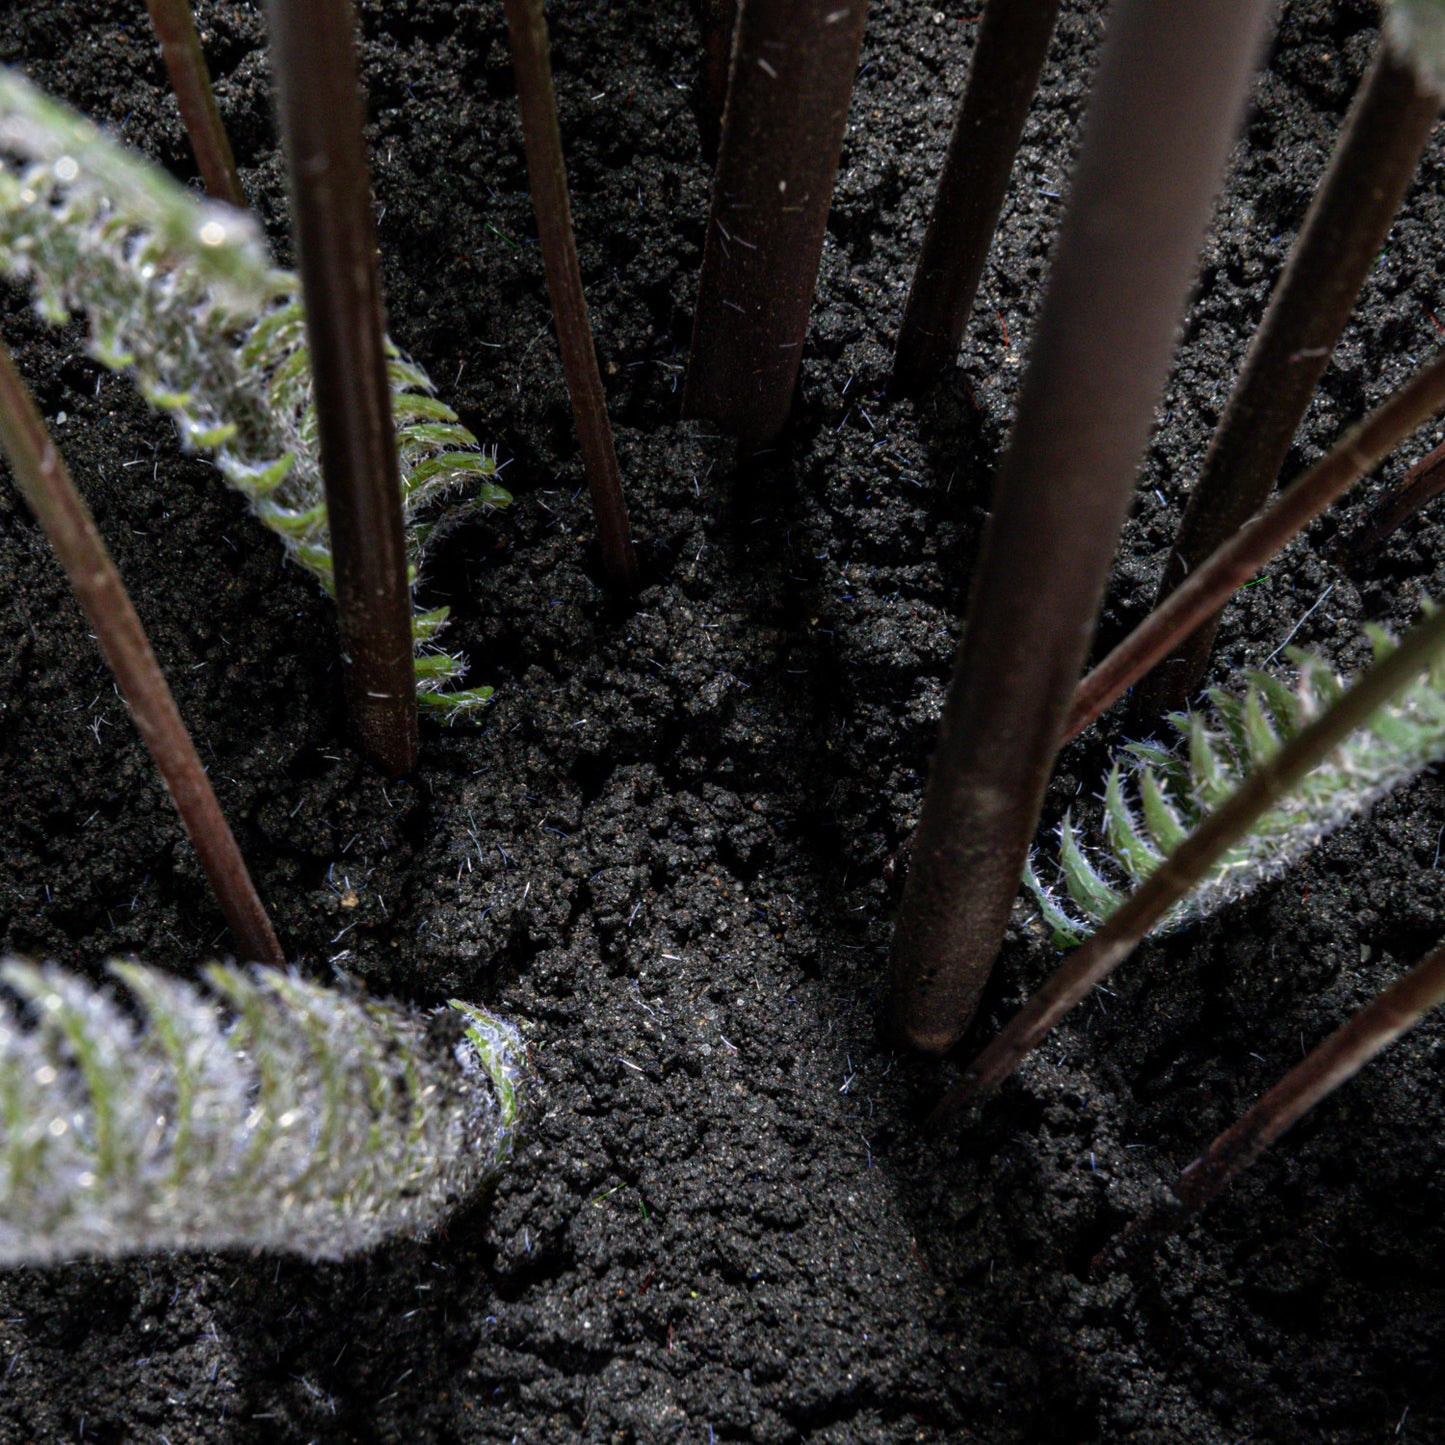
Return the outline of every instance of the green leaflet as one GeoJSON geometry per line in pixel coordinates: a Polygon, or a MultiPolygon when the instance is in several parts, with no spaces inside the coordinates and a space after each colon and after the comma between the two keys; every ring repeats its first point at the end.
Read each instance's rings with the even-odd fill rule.
{"type": "MultiPolygon", "coordinates": [[[[1337,700],[1343,685],[1322,660],[1292,649],[1299,679],[1293,689],[1273,675],[1252,670],[1242,697],[1212,690],[1207,709],[1169,719],[1181,745],[1171,751],[1154,744],[1130,744],[1114,759],[1103,797],[1101,825],[1086,841],[1070,815],[1063,820],[1056,856],[1031,855],[1024,879],[1058,945],[1077,944],[1103,922],[1249,774],[1337,700]]],[[[1177,929],[1248,893],[1288,867],[1328,833],[1435,760],[1445,756],[1445,659],[1440,659],[1424,675],[1381,708],[1293,793],[1265,813],[1252,834],[1224,855],[1208,878],[1161,921],[1156,933],[1177,929]]],[[[1394,647],[1393,639],[1379,628],[1367,631],[1377,659],[1394,647]]]]}
{"type": "MultiPolygon", "coordinates": [[[[302,305],[295,276],[273,268],[252,217],[200,198],[11,71],[0,67],[0,273],[29,283],[41,314],[57,324],[80,311],[90,328],[92,353],[105,367],[126,373],[151,405],[171,416],[186,447],[206,452],[296,560],[330,592],[334,581],[302,305]]],[[[388,344],[409,563],[419,572],[432,524],[427,512],[464,488],[478,505],[505,507],[512,498],[496,481],[496,461],[438,398],[426,373],[388,344]]],[[[450,722],[483,704],[491,689],[449,690],[466,672],[466,658],[436,649],[434,622],[415,627],[418,691],[430,712],[450,722]]]]}
{"type": "Polygon", "coordinates": [[[141,1027],[109,994],[60,969],[10,961],[0,965],[0,976],[22,1007],[0,1006],[0,1265],[187,1249],[253,1248],[334,1259],[359,1252],[396,1233],[427,1233],[460,1200],[489,1182],[510,1156],[523,1105],[522,1045],[514,1028],[473,1005],[454,1003],[462,1027],[438,1030],[416,1010],[334,991],[281,971],[212,966],[206,973],[214,998],[193,984],[136,963],[111,965],[144,1015],[141,1027]]]}
{"type": "Polygon", "coordinates": [[[1070,815],[1066,813],[1060,828],[1060,870],[1073,903],[1089,917],[1102,918],[1114,911],[1122,901],[1122,896],[1105,881],[1081,847],[1070,815]]]}

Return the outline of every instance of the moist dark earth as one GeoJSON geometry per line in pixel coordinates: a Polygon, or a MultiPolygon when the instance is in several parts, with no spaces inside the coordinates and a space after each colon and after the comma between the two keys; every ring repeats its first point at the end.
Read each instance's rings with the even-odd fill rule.
{"type": "MultiPolygon", "coordinates": [[[[609,1441],[1348,1442],[1445,1439],[1445,1022],[1427,1021],[1291,1133],[1189,1231],[1149,1256],[1090,1272],[1090,1260],[1269,1082],[1445,933],[1442,779],[1430,772],[1333,837],[1290,875],[1202,926],[1141,950],[955,1140],[926,1146],[917,1125],[955,1070],[889,1053],[873,1023],[898,887],[894,858],[913,826],[971,566],[1061,210],[1102,20],[1096,4],[1067,3],[959,364],[922,403],[885,399],[889,349],[981,5],[873,0],[791,431],[755,459],[678,413],[710,177],[698,143],[699,32],[687,0],[548,7],[581,259],[646,583],[633,604],[605,594],[541,275],[500,6],[416,0],[361,7],[372,154],[391,331],[503,459],[515,506],[456,526],[433,554],[422,597],[455,608],[452,638],[497,697],[478,725],[426,728],[416,776],[386,783],[349,746],[330,607],[210,470],[85,353],[80,332],[49,332],[7,291],[2,324],[130,586],[291,958],[307,973],[428,1004],[459,994],[521,1020],[538,1074],[539,1116],[501,1185],[429,1238],[338,1266],[235,1255],[13,1270],[0,1279],[0,1441],[609,1441]]],[[[0,491],[0,944],[97,974],[118,953],[186,972],[229,946],[217,909],[43,539],[7,483],[0,491]]],[[[1199,459],[1374,43],[1378,11],[1364,0],[1287,3],[1217,215],[1097,636],[1103,649],[1142,616],[1199,459]]],[[[1366,619],[1401,628],[1445,582],[1439,526],[1419,517],[1366,559],[1341,563],[1333,545],[1443,432],[1428,428],[1230,607],[1214,679],[1299,641],[1358,668],[1366,619]]],[[[1296,473],[1440,344],[1444,144],[1439,131],[1285,469],[1296,473]]],[[[187,179],[195,173],[140,5],[6,3],[0,54],[187,179]]],[[[248,5],[202,3],[199,20],[247,190],[285,260],[285,206],[259,14],[248,5]]],[[[966,1057],[1056,959],[1021,906],[966,1057]]],[[[1124,723],[1109,716],[1063,755],[1047,818],[1095,792],[1124,723]]]]}

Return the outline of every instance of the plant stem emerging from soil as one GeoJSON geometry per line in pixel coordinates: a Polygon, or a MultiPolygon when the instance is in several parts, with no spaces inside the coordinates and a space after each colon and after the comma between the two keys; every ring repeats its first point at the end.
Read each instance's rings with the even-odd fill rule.
{"type": "Polygon", "coordinates": [[[505,0],[528,172],[549,295],[595,518],[604,569],[611,584],[623,593],[637,590],[638,569],[583,289],[573,230],[542,0],[505,0]]]}
{"type": "Polygon", "coordinates": [[[953,681],[948,694],[893,945],[890,1014],[894,1034],[915,1047],[940,1054],[953,1044],[970,1021],[1002,940],[1074,686],[1078,679],[1170,356],[1191,273],[1229,145],[1234,136],[1271,7],[1262,0],[1195,0],[1166,6],[1123,0],[1113,11],[1086,124],[1084,142],[1007,454],[1002,462],[953,681]]]}
{"type": "MultiPolygon", "coordinates": [[[[1156,606],[1201,562],[1264,504],[1283,464],[1289,447],[1413,176],[1440,107],[1441,95],[1393,39],[1388,16],[1383,35],[1347,118],[1333,156],[1257,332],[1191,492],[1160,585],[1156,606]]],[[[1143,726],[1188,700],[1207,666],[1219,618],[1215,613],[1135,693],[1135,716],[1143,726]]]]}
{"type": "Polygon", "coordinates": [[[147,0],[151,23],[161,47],[165,68],[179,105],[182,121],[207,191],[212,198],[245,210],[246,204],[227,135],[220,118],[208,70],[188,0],[147,0]]]}
{"type": "Polygon", "coordinates": [[[1374,666],[1271,759],[1264,762],[1172,852],[1083,946],[1059,967],[969,1067],[963,1078],[944,1098],[929,1119],[929,1130],[939,1131],[954,1123],[971,1103],[996,1089],[1059,1020],[1131,954],[1145,934],[1202,879],[1218,858],[1249,831],[1264,812],[1293,789],[1378,708],[1419,675],[1445,644],[1445,609],[1439,609],[1411,631],[1395,650],[1374,666]]]}
{"type": "MultiPolygon", "coordinates": [[[[1444,351],[1345,437],[1268,508],[1231,536],[1083,679],[1076,690],[1060,745],[1072,739],[1097,718],[1174,645],[1219,608],[1289,542],[1361,477],[1377,466],[1402,439],[1445,406],[1445,355],[1444,351]]],[[[1445,489],[1444,464],[1436,490],[1445,489]]]]}
{"type": "Polygon", "coordinates": [[[898,334],[892,376],[892,389],[905,396],[921,390],[956,357],[1002,207],[1018,145],[1055,27],[1061,0],[990,0],[984,10],[968,76],[898,334]]]}
{"type": "Polygon", "coordinates": [[[736,27],[739,0],[700,0],[703,47],[703,68],[699,109],[699,125],[703,158],[715,164],[718,154],[728,86],[728,79],[736,27]]]}
{"type": "Polygon", "coordinates": [[[1438,947],[1389,988],[1385,989],[1293,1068],[1231,1127],[1219,1135],[1181,1175],[1173,1190],[1174,1200],[1156,1215],[1140,1218],[1125,1234],[1151,1236],[1182,1229],[1196,1213],[1213,1200],[1233,1178],[1312,1108],[1353,1076],[1387,1046],[1418,1023],[1425,1013],[1445,1001],[1445,948],[1438,947]]]}
{"type": "Polygon", "coordinates": [[[1445,443],[1442,443],[1412,466],[1398,487],[1387,496],[1376,512],[1359,531],[1344,543],[1341,550],[1350,561],[1358,562],[1374,550],[1391,534],[1445,490],[1445,443]]]}
{"type": "Polygon", "coordinates": [[[21,492],[61,562],[140,733],[159,770],[244,959],[281,966],[283,953],[138,617],[95,524],[7,351],[0,343],[0,443],[21,492]]]}
{"type": "Polygon", "coordinates": [[[783,428],[791,410],[866,16],[866,0],[741,0],[718,166],[711,200],[684,403],[684,415],[711,418],[753,447],[768,444],[783,428]]]}
{"type": "Polygon", "coordinates": [[[351,716],[363,751],[390,776],[402,776],[415,766],[418,742],[409,586],[398,469],[383,337],[382,301],[356,67],[353,10],[349,0],[267,0],[267,14],[282,131],[289,168],[295,231],[312,358],[319,437],[351,716]]]}

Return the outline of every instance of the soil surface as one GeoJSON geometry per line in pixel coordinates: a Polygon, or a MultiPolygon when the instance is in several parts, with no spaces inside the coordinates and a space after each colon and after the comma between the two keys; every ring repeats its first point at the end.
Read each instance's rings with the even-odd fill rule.
{"type": "MultiPolygon", "coordinates": [[[[1092,1257],[1230,1120],[1310,1046],[1444,934],[1442,780],[1425,775],[1245,904],[1138,955],[1067,1023],[956,1143],[924,1148],[916,1126],[954,1068],[892,1056],[873,1028],[897,888],[893,858],[914,822],[971,563],[1061,208],[1101,23],[1096,3],[1067,3],[959,367],[921,404],[885,401],[889,349],[980,7],[978,0],[874,0],[806,353],[796,427],[773,452],[741,463],[710,429],[676,420],[710,179],[697,142],[698,28],[689,0],[548,6],[581,259],[647,586],[632,607],[604,595],[535,239],[500,7],[444,0],[362,6],[374,171],[392,333],[506,460],[514,507],[455,529],[435,554],[424,596],[455,607],[454,640],[498,695],[479,726],[426,732],[417,776],[386,784],[348,746],[330,609],[206,464],[180,454],[169,426],[7,291],[2,325],[113,548],[292,958],[307,972],[427,1003],[460,994],[522,1020],[540,1077],[541,1114],[502,1184],[430,1241],[397,1243],[344,1266],[226,1255],[77,1265],[0,1278],[0,1441],[611,1441],[1348,1442],[1445,1439],[1445,1020],[1429,1021],[1328,1102],[1157,1256],[1091,1274],[1092,1257]]],[[[95,973],[115,953],[186,971],[229,946],[217,909],[43,539],[8,485],[0,489],[0,945],[95,973]]],[[[1186,490],[1377,35],[1369,0],[1288,2],[1214,228],[1100,628],[1102,648],[1144,614],[1186,490]]],[[[1328,544],[1443,433],[1437,424],[1234,603],[1224,627],[1216,677],[1272,656],[1289,636],[1356,668],[1364,619],[1404,627],[1424,591],[1445,595],[1445,544],[1427,517],[1347,571],[1328,544]]],[[[1439,133],[1298,440],[1294,473],[1439,344],[1445,138],[1439,133]]],[[[139,5],[7,0],[0,55],[186,177],[194,171],[139,5]]],[[[257,10],[205,0],[200,23],[247,189],[285,258],[285,202],[257,10]]],[[[1055,961],[1022,907],[973,1040],[986,1038],[1055,961]]],[[[1048,807],[1097,790],[1113,717],[1067,750],[1048,807]]]]}

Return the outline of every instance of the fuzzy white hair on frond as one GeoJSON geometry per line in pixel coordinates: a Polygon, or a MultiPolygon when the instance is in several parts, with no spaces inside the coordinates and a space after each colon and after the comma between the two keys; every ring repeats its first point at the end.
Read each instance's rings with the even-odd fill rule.
{"type": "MultiPolygon", "coordinates": [[[[1325,662],[1305,652],[1290,651],[1298,673],[1294,688],[1267,671],[1249,671],[1243,697],[1211,690],[1206,709],[1170,716],[1180,744],[1172,749],[1152,743],[1131,743],[1115,757],[1107,779],[1098,826],[1087,837],[1069,813],[1060,824],[1057,851],[1034,850],[1023,879],[1060,947],[1076,944],[1096,930],[1214,808],[1340,696],[1344,685],[1325,662]]],[[[1245,838],[1225,852],[1201,884],[1164,917],[1153,932],[1165,933],[1197,921],[1283,872],[1331,832],[1445,754],[1445,659],[1437,659],[1421,678],[1379,709],[1293,792],[1274,803],[1245,838]]],[[[1367,629],[1377,660],[1394,649],[1394,639],[1380,628],[1367,629]]]]}
{"type": "MultiPolygon", "coordinates": [[[[294,558],[332,592],[334,578],[304,317],[297,278],[272,266],[259,230],[250,215],[199,197],[10,70],[0,67],[0,273],[30,285],[39,314],[57,325],[78,312],[89,326],[91,354],[107,368],[127,374],[150,404],[172,418],[186,447],[205,452],[294,558]]],[[[468,508],[505,506],[512,498],[497,482],[497,460],[436,396],[429,376],[387,343],[409,565],[415,582],[441,499],[466,490],[468,508]]],[[[446,690],[466,671],[466,659],[436,647],[448,609],[413,610],[418,702],[450,721],[485,704],[492,689],[446,690]]]]}
{"type": "Polygon", "coordinates": [[[523,1046],[515,1028],[474,1006],[458,1003],[429,1013],[318,986],[281,970],[212,966],[204,972],[210,990],[134,962],[110,965],[137,1008],[64,970],[9,960],[0,969],[10,1001],[0,998],[0,1266],[202,1248],[269,1250],[327,1259],[354,1255],[394,1235],[422,1235],[436,1228],[450,1210],[490,1182],[511,1155],[523,1105],[523,1046]]]}

